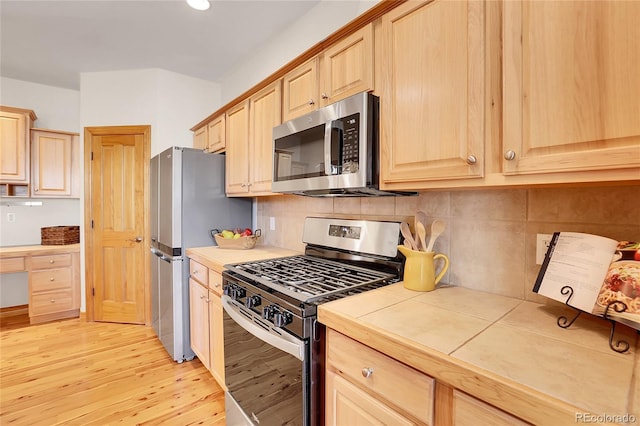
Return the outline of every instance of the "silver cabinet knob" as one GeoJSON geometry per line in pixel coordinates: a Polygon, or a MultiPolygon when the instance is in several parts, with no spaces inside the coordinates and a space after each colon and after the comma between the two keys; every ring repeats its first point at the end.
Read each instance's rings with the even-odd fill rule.
{"type": "Polygon", "coordinates": [[[52,276],[50,279],[50,282],[56,281],[55,280],[52,276]]]}
{"type": "Polygon", "coordinates": [[[327,97],[326,93],[322,93],[322,99],[328,99],[328,95],[327,97]]]}
{"type": "Polygon", "coordinates": [[[515,159],[516,155],[515,151],[511,150],[509,150],[505,152],[504,157],[506,160],[510,161],[515,159]]]}
{"type": "Polygon", "coordinates": [[[368,378],[372,376],[373,372],[373,369],[369,367],[364,367],[361,372],[364,378],[368,378]]]}
{"type": "Polygon", "coordinates": [[[54,260],[50,260],[49,262],[50,264],[54,264],[56,262],[54,260]]]}
{"type": "Polygon", "coordinates": [[[310,99],[308,103],[310,105],[314,105],[315,103],[316,102],[312,99],[310,99]]]}
{"type": "Polygon", "coordinates": [[[473,155],[469,155],[467,158],[467,164],[470,165],[475,165],[477,162],[477,158],[473,155]]]}
{"type": "Polygon", "coordinates": [[[52,299],[51,298],[50,303],[55,303],[55,301],[56,300],[52,299]]]}

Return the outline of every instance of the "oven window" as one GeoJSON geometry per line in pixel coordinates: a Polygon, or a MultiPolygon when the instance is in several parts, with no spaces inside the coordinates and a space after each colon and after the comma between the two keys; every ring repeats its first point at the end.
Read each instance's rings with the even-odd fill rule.
{"type": "Polygon", "coordinates": [[[298,132],[292,135],[286,136],[275,140],[274,165],[274,179],[277,181],[283,181],[311,177],[325,176],[324,155],[324,145],[325,123],[306,130],[298,132]]]}
{"type": "MultiPolygon", "coordinates": [[[[260,426],[271,425],[306,425],[304,418],[308,416],[308,402],[309,394],[308,365],[293,356],[274,347],[254,336],[239,325],[224,311],[224,339],[225,379],[228,390],[247,416],[260,426]]],[[[308,344],[306,349],[308,354],[308,344]]]]}

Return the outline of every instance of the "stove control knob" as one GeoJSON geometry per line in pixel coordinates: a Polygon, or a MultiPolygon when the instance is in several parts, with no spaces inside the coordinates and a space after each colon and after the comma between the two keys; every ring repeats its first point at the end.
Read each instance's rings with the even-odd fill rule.
{"type": "Polygon", "coordinates": [[[246,298],[245,303],[246,308],[251,308],[259,306],[261,304],[261,300],[260,296],[254,295],[255,296],[250,296],[246,298]]]}
{"type": "Polygon", "coordinates": [[[275,305],[270,305],[263,307],[262,314],[263,319],[271,320],[276,312],[277,309],[275,305]]]}
{"type": "Polygon", "coordinates": [[[273,320],[275,326],[278,327],[282,327],[292,322],[292,314],[288,312],[284,311],[283,312],[279,312],[274,315],[273,320]]]}
{"type": "Polygon", "coordinates": [[[245,289],[240,287],[236,287],[233,291],[231,298],[235,300],[245,297],[246,293],[246,291],[245,289]]]}

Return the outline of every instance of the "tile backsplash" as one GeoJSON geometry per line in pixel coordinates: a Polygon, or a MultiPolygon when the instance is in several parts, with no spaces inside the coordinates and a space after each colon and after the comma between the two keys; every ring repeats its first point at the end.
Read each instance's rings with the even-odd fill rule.
{"type": "Polygon", "coordinates": [[[442,282],[518,298],[542,302],[548,300],[531,291],[539,270],[535,262],[536,234],[560,231],[584,232],[601,235],[615,239],[640,240],[640,185],[595,187],[446,191],[424,192],[412,197],[335,198],[315,198],[287,195],[259,198],[257,202],[257,225],[262,229],[263,243],[303,252],[302,231],[305,217],[310,216],[406,221],[413,227],[413,217],[416,210],[426,211],[429,221],[437,219],[446,221],[448,227],[436,243],[434,250],[448,255],[452,264],[442,282]],[[275,230],[270,230],[270,217],[275,218],[275,230]]]}

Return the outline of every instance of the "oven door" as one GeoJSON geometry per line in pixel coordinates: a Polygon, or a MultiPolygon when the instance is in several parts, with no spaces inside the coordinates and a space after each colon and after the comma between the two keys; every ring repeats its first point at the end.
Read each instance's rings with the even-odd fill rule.
{"type": "Polygon", "coordinates": [[[310,399],[309,356],[309,341],[299,339],[278,328],[224,294],[222,300],[224,311],[224,339],[225,379],[227,390],[225,397],[227,425],[257,425],[261,426],[278,425],[310,425],[309,403],[310,399]]]}

